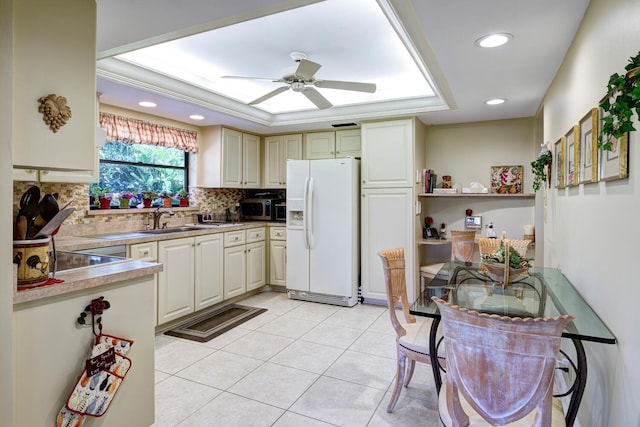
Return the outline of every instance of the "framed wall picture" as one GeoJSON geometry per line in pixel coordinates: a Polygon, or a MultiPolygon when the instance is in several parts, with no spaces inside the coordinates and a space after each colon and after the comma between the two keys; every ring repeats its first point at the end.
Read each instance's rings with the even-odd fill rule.
{"type": "Polygon", "coordinates": [[[579,183],[593,183],[598,181],[599,168],[598,161],[597,136],[598,134],[598,108],[593,108],[581,119],[579,124],[580,144],[579,183]]]}
{"type": "Polygon", "coordinates": [[[554,143],[554,154],[553,158],[555,162],[555,187],[561,189],[565,187],[564,169],[565,163],[565,138],[564,136],[554,143]]]}
{"type": "Polygon", "coordinates": [[[575,125],[565,136],[565,186],[573,186],[578,185],[578,161],[580,157],[579,148],[580,141],[579,140],[579,126],[575,125]]]}
{"type": "Polygon", "coordinates": [[[523,191],[522,179],[523,175],[523,167],[521,164],[516,166],[491,166],[491,193],[504,194],[521,194],[523,191]]]}
{"type": "MultiPolygon", "coordinates": [[[[628,178],[628,133],[622,137],[618,139],[610,137],[611,145],[611,150],[598,149],[599,171],[599,181],[608,181],[628,178]]],[[[599,109],[599,124],[607,114],[603,109],[599,109]]],[[[600,140],[603,136],[599,133],[600,140]]]]}

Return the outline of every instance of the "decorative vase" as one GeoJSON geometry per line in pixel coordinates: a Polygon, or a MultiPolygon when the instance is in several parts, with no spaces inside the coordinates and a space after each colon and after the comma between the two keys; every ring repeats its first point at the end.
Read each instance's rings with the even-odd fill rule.
{"type": "Polygon", "coordinates": [[[100,209],[110,209],[111,200],[105,198],[101,198],[99,199],[100,209]]]}
{"type": "Polygon", "coordinates": [[[171,208],[172,199],[167,197],[162,199],[163,203],[163,207],[171,208]]]}
{"type": "Polygon", "coordinates": [[[125,198],[120,198],[119,201],[120,209],[127,209],[129,208],[130,200],[125,198]]]}
{"type": "Polygon", "coordinates": [[[179,207],[188,207],[189,205],[188,200],[189,199],[185,197],[183,198],[179,198],[179,207]]]}
{"type": "Polygon", "coordinates": [[[150,199],[145,198],[144,200],[143,198],[143,207],[146,208],[151,208],[152,206],[152,200],[150,199]]]}

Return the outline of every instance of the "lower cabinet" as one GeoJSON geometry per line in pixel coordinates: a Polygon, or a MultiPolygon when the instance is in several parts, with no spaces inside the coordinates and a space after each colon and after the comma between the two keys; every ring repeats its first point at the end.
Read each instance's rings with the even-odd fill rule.
{"type": "Polygon", "coordinates": [[[260,287],[266,285],[266,262],[265,239],[265,228],[258,228],[224,233],[224,299],[228,299],[242,294],[246,292],[260,287]]]}
{"type": "Polygon", "coordinates": [[[268,283],[272,285],[286,286],[286,229],[283,227],[270,227],[269,258],[269,279],[268,283]]]}
{"type": "MultiPolygon", "coordinates": [[[[137,260],[149,262],[158,262],[157,242],[153,241],[154,242],[148,242],[136,244],[128,245],[126,256],[137,260]]],[[[157,274],[155,274],[152,279],[154,283],[154,299],[153,303],[154,311],[154,326],[158,326],[158,317],[157,313],[158,303],[157,280],[158,282],[157,274]]]]}
{"type": "Polygon", "coordinates": [[[195,284],[194,288],[195,308],[196,311],[213,305],[222,301],[224,297],[224,276],[223,272],[224,264],[224,237],[223,233],[200,236],[195,237],[195,284]]]}
{"type": "Polygon", "coordinates": [[[195,255],[195,239],[191,237],[162,241],[158,242],[158,261],[163,264],[163,270],[158,275],[158,324],[162,324],[194,312],[194,283],[195,275],[194,271],[195,255]]]}

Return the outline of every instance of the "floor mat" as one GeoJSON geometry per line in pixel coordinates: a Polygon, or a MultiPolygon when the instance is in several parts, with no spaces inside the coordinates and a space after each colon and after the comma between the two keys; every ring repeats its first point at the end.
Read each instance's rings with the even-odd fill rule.
{"type": "Polygon", "coordinates": [[[214,311],[190,320],[184,324],[165,332],[166,335],[174,336],[200,342],[205,342],[241,324],[268,310],[264,308],[257,308],[235,304],[231,304],[214,311]]]}

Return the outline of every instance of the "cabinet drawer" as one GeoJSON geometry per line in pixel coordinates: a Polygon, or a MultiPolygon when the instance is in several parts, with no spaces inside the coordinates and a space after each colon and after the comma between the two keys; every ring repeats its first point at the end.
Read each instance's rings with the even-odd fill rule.
{"type": "Polygon", "coordinates": [[[132,258],[143,261],[156,262],[158,258],[157,247],[157,242],[149,242],[129,245],[127,257],[132,258]]]}
{"type": "Polygon", "coordinates": [[[264,228],[259,228],[246,230],[246,239],[247,243],[261,241],[265,240],[265,228],[263,227],[264,228]]]}
{"type": "Polygon", "coordinates": [[[286,231],[285,227],[270,227],[270,240],[286,240],[286,231]]]}
{"type": "Polygon", "coordinates": [[[227,247],[241,245],[245,243],[245,233],[244,229],[239,231],[227,232],[224,233],[224,246],[227,247]]]}

